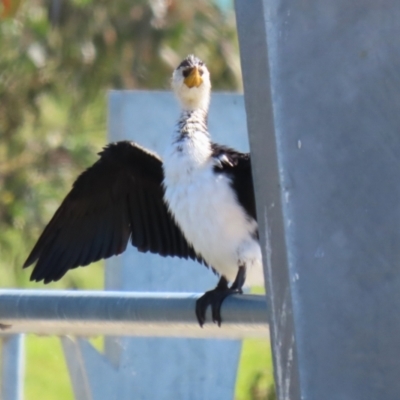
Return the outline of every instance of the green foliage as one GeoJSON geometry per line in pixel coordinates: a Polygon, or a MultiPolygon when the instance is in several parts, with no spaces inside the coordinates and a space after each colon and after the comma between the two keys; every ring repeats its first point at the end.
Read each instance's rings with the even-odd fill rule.
{"type": "Polygon", "coordinates": [[[72,400],[74,399],[70,380],[64,355],[63,355],[61,343],[59,338],[54,336],[48,337],[43,337],[31,335],[26,335],[26,355],[27,359],[26,368],[25,393],[24,399],[29,400],[34,400],[38,399],[45,400],[72,400]]]}
{"type": "Polygon", "coordinates": [[[274,390],[272,386],[273,380],[272,362],[271,357],[270,345],[268,340],[252,339],[243,340],[242,352],[236,384],[236,400],[275,400],[274,395],[274,390]]]}
{"type": "MultiPolygon", "coordinates": [[[[15,17],[0,20],[0,268],[8,271],[3,275],[2,286],[19,286],[27,282],[19,269],[34,242],[80,171],[94,161],[96,152],[106,143],[106,90],[111,89],[153,88],[168,89],[171,71],[183,57],[193,52],[209,64],[215,89],[237,89],[241,84],[234,19],[232,11],[222,10],[209,0],[131,1],[82,0],[66,1],[34,0],[24,2],[15,17]]],[[[66,286],[75,285],[68,274],[63,281],[66,286]]]]}

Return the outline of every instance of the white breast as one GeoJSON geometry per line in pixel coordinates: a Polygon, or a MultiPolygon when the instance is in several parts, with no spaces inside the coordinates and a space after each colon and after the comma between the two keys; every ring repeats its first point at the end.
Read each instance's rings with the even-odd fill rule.
{"type": "Polygon", "coordinates": [[[163,160],[165,177],[164,183],[166,188],[165,198],[177,222],[181,228],[186,238],[207,263],[231,281],[235,279],[239,265],[247,265],[247,276],[246,283],[251,285],[263,283],[261,253],[258,241],[252,237],[258,225],[253,219],[251,222],[238,202],[230,185],[230,180],[225,174],[214,174],[209,139],[203,135],[197,135],[173,145],[167,149],[163,160]]]}

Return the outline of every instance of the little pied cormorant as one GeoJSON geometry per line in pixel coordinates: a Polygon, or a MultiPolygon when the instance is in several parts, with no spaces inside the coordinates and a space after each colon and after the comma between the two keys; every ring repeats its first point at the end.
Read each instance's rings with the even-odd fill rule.
{"type": "Polygon", "coordinates": [[[196,316],[201,326],[205,323],[206,308],[211,305],[213,322],[221,323],[220,307],[224,299],[230,294],[241,293],[246,277],[249,284],[261,284],[263,280],[261,254],[259,243],[250,159],[249,155],[211,142],[207,126],[207,117],[211,87],[209,71],[203,62],[191,54],[175,70],[172,77],[172,87],[180,103],[182,110],[176,129],[162,160],[155,154],[132,142],[123,141],[110,144],[103,149],[97,162],[81,174],[47,226],[24,264],[24,268],[36,263],[30,280],[49,282],[59,280],[68,270],[122,253],[126,248],[129,240],[139,251],[156,253],[165,256],[175,256],[197,260],[212,268],[221,277],[216,288],[207,292],[196,301],[196,316]]]}

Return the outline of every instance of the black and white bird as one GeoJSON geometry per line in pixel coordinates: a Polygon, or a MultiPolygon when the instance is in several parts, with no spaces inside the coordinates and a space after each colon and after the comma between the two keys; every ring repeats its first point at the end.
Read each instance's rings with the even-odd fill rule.
{"type": "Polygon", "coordinates": [[[196,314],[200,325],[204,325],[207,306],[211,306],[213,322],[221,323],[220,306],[228,295],[241,292],[245,282],[251,285],[263,283],[261,252],[259,243],[251,167],[249,155],[212,142],[207,127],[207,118],[211,87],[209,71],[203,62],[191,54],[175,70],[172,77],[172,87],[181,105],[181,115],[162,158],[132,142],[124,141],[113,143],[104,148],[97,162],[81,174],[47,226],[24,264],[24,268],[36,263],[30,280],[49,282],[59,280],[68,270],[122,253],[126,248],[129,241],[142,252],[148,251],[165,256],[175,256],[197,260],[212,268],[221,277],[216,287],[199,298],[196,305],[196,314]]]}

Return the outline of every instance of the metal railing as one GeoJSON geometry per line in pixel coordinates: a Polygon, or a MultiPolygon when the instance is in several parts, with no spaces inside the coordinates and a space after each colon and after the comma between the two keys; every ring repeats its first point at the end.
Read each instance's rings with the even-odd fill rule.
{"type": "Polygon", "coordinates": [[[231,296],[225,300],[222,306],[223,324],[219,327],[211,321],[211,314],[209,310],[204,328],[200,328],[195,316],[195,303],[200,294],[178,293],[83,291],[4,290],[0,290],[0,325],[4,334],[28,333],[56,335],[76,335],[80,336],[103,335],[160,337],[224,338],[237,339],[247,337],[266,337],[268,332],[265,296],[253,295],[231,296]]]}
{"type": "MultiPolygon", "coordinates": [[[[267,337],[268,331],[265,296],[249,295],[233,296],[226,299],[222,305],[223,324],[219,327],[211,321],[210,311],[207,315],[207,322],[203,328],[199,327],[194,311],[196,300],[201,294],[183,293],[119,292],[103,291],[88,291],[0,290],[0,339],[2,339],[2,357],[1,400],[23,400],[23,383],[25,366],[24,347],[24,333],[31,333],[43,335],[73,335],[80,336],[103,335],[127,336],[164,337],[212,338],[240,339],[247,337],[267,337]]],[[[76,390],[82,390],[81,385],[74,385],[79,386],[76,390]]]]}

